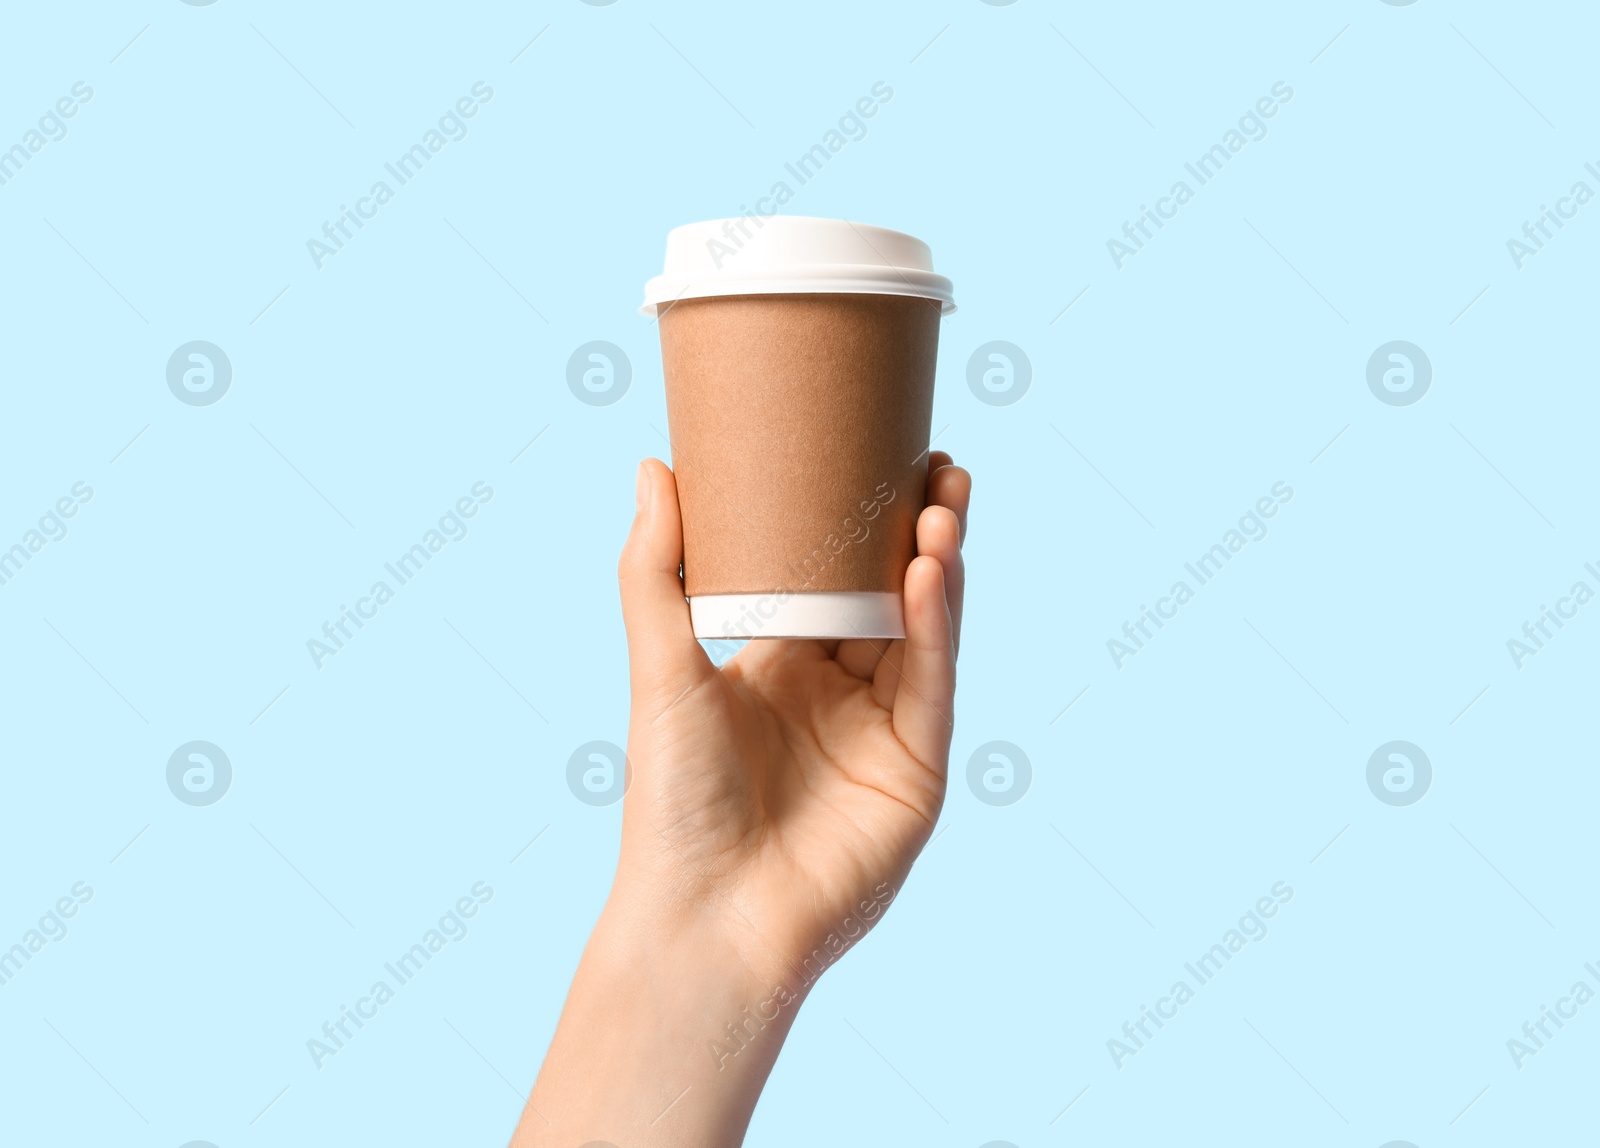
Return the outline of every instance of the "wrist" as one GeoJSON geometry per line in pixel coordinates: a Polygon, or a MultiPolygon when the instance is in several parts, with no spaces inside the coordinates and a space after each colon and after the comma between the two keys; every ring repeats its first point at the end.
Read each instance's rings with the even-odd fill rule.
{"type": "MultiPolygon", "coordinates": [[[[682,867],[663,875],[648,865],[629,866],[626,850],[599,926],[650,938],[653,945],[670,939],[689,953],[716,953],[720,969],[744,977],[750,987],[785,1001],[789,995],[803,999],[819,977],[875,928],[899,893],[899,880],[875,880],[861,873],[837,883],[835,895],[794,898],[770,890],[746,889],[737,875],[725,874],[714,880],[703,875],[685,878],[682,867]],[[852,887],[858,892],[853,898],[845,892],[852,887]]],[[[784,879],[766,882],[788,891],[784,879]]]]}
{"type": "Polygon", "coordinates": [[[642,903],[634,897],[613,895],[603,912],[584,959],[609,979],[632,982],[659,1008],[690,1026],[682,1033],[690,1060],[721,1076],[759,1060],[769,1069],[807,991],[799,961],[754,935],[751,927],[730,928],[724,916],[696,908],[642,903]]]}
{"type": "Polygon", "coordinates": [[[661,1143],[738,1144],[759,1094],[791,1026],[803,994],[790,991],[794,977],[769,974],[727,935],[718,921],[687,908],[614,891],[586,947],[531,1102],[538,1115],[524,1122],[534,1143],[579,1143],[597,1138],[633,1147],[661,1143]],[[602,1080],[576,1066],[605,1064],[602,1080]]]}

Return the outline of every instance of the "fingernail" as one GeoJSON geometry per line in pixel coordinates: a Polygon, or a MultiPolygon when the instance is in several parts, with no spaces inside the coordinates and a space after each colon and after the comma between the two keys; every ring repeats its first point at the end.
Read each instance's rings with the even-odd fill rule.
{"type": "Polygon", "coordinates": [[[641,461],[638,469],[636,483],[636,511],[643,511],[648,500],[650,489],[650,481],[645,462],[641,461]]]}

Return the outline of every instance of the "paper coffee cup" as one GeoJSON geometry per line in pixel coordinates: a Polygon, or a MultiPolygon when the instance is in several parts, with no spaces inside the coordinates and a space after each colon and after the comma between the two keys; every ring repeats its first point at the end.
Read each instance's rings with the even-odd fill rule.
{"type": "Polygon", "coordinates": [[[915,554],[915,523],[924,505],[939,320],[954,308],[950,280],[934,272],[928,245],[904,233],[840,220],[751,216],[681,226],[669,233],[664,273],[646,283],[644,309],[659,319],[673,463],[684,524],[684,581],[697,638],[903,638],[902,588],[906,568],[915,554]]]}

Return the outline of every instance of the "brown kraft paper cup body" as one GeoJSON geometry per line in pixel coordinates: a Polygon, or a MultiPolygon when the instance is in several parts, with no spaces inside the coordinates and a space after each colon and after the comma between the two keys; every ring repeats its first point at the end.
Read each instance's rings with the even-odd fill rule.
{"type": "Polygon", "coordinates": [[[797,294],[725,296],[684,300],[663,307],[660,326],[672,454],[684,527],[684,577],[687,596],[852,591],[901,592],[906,568],[915,554],[915,522],[924,505],[940,304],[931,299],[887,295],[797,294]]]}

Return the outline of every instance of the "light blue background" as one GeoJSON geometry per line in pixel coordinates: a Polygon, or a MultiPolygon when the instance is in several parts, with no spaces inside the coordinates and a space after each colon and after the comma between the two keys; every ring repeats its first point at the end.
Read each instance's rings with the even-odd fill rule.
{"type": "Polygon", "coordinates": [[[501,1144],[509,1135],[611,877],[621,809],[580,804],[564,779],[575,746],[626,737],[625,651],[613,579],[639,457],[667,454],[655,326],[634,311],[673,224],[739,213],[881,79],[894,97],[787,209],[896,227],[927,239],[961,306],[944,326],[934,430],[976,479],[953,778],[941,828],[883,926],[825,978],[802,1014],[751,1125],[753,1144],[1230,1143],[1323,1145],[1573,1143],[1592,1133],[1600,1002],[1517,1069],[1505,1044],[1600,959],[1594,908],[1596,605],[1518,670],[1505,643],[1596,563],[1593,313],[1600,206],[1589,206],[1518,270],[1505,243],[1600,160],[1592,71],[1596,21],[1587,6],[1448,2],[1105,6],[951,0],[890,6],[535,2],[435,8],[149,0],[7,9],[0,146],[13,144],[80,79],[94,97],[0,192],[5,265],[0,544],[13,544],[78,480],[95,496],[0,593],[6,747],[0,829],[0,947],[14,943],[78,880],[95,896],[0,993],[0,1102],[6,1143],[501,1144]],[[304,644],[479,480],[495,494],[456,541],[320,671],[304,644]],[[1279,480],[1295,494],[1256,541],[1120,671],[1105,644],[1279,480]],[[478,880],[495,890],[477,919],[336,1056],[316,1069],[305,1045],[478,880]],[[479,80],[495,94],[450,146],[319,271],[305,244],[479,80]],[[1295,93],[1249,146],[1120,271],[1105,244],[1279,80],[1295,93]],[[1105,1046],[1278,880],[1294,899],[1141,1053],[1116,1067],[1105,1046]],[[236,774],[222,802],[190,808],[166,788],[167,756],[196,738],[224,747],[236,774]],[[1396,738],[1423,746],[1436,772],[1423,801],[1391,808],[1366,788],[1367,756],[1396,738]],[[164,378],[173,348],[200,338],[226,350],[235,379],[216,406],[180,404],[164,378]],[[596,338],[622,347],[635,377],[615,406],[581,405],[565,385],[568,355],[596,338]],[[1365,382],[1369,354],[1397,338],[1424,348],[1435,379],[1416,406],[1380,404],[1365,382]],[[967,756],[995,738],[1023,748],[1035,775],[1021,802],[991,808],[965,786],[967,756]],[[997,338],[1024,349],[1035,380],[1015,406],[983,405],[966,386],[967,357],[997,338]]]}

